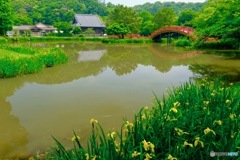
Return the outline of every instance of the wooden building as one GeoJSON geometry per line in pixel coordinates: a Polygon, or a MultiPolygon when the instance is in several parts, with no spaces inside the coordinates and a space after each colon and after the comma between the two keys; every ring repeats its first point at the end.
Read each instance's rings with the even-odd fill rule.
{"type": "Polygon", "coordinates": [[[13,33],[16,34],[20,35],[25,34],[31,34],[31,36],[40,36],[44,35],[48,33],[55,32],[56,30],[57,29],[52,26],[49,26],[44,24],[40,22],[34,25],[25,25],[17,26],[13,26],[13,33]]]}
{"type": "Polygon", "coordinates": [[[103,34],[106,27],[102,22],[98,16],[97,15],[87,14],[76,14],[74,15],[73,24],[71,25],[81,27],[82,31],[83,32],[87,30],[88,28],[92,28],[95,32],[95,34],[103,34]]]}

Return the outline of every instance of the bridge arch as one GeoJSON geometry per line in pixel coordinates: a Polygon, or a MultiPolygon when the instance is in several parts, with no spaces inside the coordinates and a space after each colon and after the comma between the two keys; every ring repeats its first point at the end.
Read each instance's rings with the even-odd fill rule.
{"type": "Polygon", "coordinates": [[[185,26],[167,26],[162,28],[161,28],[153,32],[150,36],[150,38],[154,40],[155,41],[160,41],[162,37],[166,36],[168,37],[173,36],[177,37],[180,35],[178,34],[183,35],[189,37],[190,39],[194,39],[193,32],[194,34],[194,28],[185,26]]]}

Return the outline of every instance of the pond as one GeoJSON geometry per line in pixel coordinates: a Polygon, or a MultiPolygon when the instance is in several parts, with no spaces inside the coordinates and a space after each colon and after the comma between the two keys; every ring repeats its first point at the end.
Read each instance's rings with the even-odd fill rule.
{"type": "Polygon", "coordinates": [[[97,119],[107,131],[116,129],[119,129],[124,119],[132,119],[134,115],[144,106],[150,106],[153,102],[154,92],[159,98],[163,93],[167,93],[167,89],[187,81],[208,77],[213,79],[217,76],[222,75],[224,80],[231,82],[240,82],[240,55],[238,51],[201,51],[191,50],[158,44],[133,44],[129,45],[74,42],[62,43],[40,43],[30,44],[36,47],[48,47],[52,46],[61,47],[67,54],[69,58],[68,63],[51,68],[47,68],[36,74],[22,76],[9,79],[0,79],[0,84],[1,88],[0,93],[0,159],[19,157],[23,157],[41,152],[55,145],[51,135],[55,137],[67,146],[72,146],[71,138],[73,129],[81,138],[81,142],[86,142],[90,134],[91,127],[89,122],[91,118],[97,119]]]}

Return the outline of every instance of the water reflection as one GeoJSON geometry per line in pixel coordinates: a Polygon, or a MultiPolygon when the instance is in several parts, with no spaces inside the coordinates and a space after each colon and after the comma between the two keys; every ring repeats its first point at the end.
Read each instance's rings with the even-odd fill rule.
{"type": "Polygon", "coordinates": [[[28,155],[28,151],[27,147],[28,141],[28,133],[26,129],[21,125],[19,120],[16,116],[12,115],[12,111],[11,104],[1,98],[0,103],[1,101],[0,114],[0,159],[6,159],[16,157],[24,157],[28,155]]]}
{"type": "Polygon", "coordinates": [[[76,53],[79,55],[78,58],[78,62],[93,61],[99,61],[102,56],[107,50],[94,50],[90,51],[83,51],[76,53]]]}
{"type": "MultiPolygon", "coordinates": [[[[95,118],[102,122],[104,128],[115,128],[121,125],[123,117],[131,118],[139,109],[145,105],[151,105],[151,99],[153,96],[153,92],[160,96],[165,92],[165,88],[178,85],[182,82],[203,76],[209,76],[223,74],[228,77],[235,76],[230,80],[240,81],[239,77],[240,69],[238,56],[230,58],[222,55],[210,54],[201,51],[190,51],[183,49],[177,49],[170,46],[160,46],[159,44],[143,45],[105,45],[98,43],[61,43],[57,44],[68,54],[69,62],[65,64],[43,70],[37,74],[23,76],[10,79],[0,79],[1,93],[0,101],[1,105],[0,116],[3,120],[1,120],[1,124],[0,151],[0,159],[14,155],[31,153],[48,148],[53,143],[51,135],[53,135],[68,145],[71,145],[70,138],[72,135],[71,131],[75,129],[81,137],[82,141],[86,140],[90,132],[89,119],[95,118]]],[[[56,43],[49,43],[42,45],[34,45],[38,47],[56,46],[56,43]]]]}

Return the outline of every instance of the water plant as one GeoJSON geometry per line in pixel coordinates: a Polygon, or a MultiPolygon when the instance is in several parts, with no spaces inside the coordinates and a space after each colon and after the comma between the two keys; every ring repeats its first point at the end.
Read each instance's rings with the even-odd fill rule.
{"type": "Polygon", "coordinates": [[[51,67],[58,64],[65,63],[68,59],[61,49],[57,48],[53,48],[37,49],[26,47],[19,46],[1,45],[0,48],[1,52],[0,57],[0,78],[6,78],[13,77],[25,74],[28,74],[35,73],[39,71],[45,67],[51,67]]]}
{"type": "Polygon", "coordinates": [[[102,127],[98,121],[94,119],[89,120],[92,127],[92,133],[88,141],[87,149],[83,148],[80,142],[80,137],[74,132],[74,136],[72,139],[74,145],[72,149],[68,150],[54,137],[57,147],[52,147],[53,153],[46,155],[45,159],[104,159],[113,160],[118,159],[122,160],[133,159],[166,159],[170,160],[183,159],[210,159],[210,152],[240,152],[240,96],[238,92],[240,88],[239,84],[235,85],[203,80],[203,81],[194,83],[192,82],[183,83],[180,87],[174,88],[161,98],[156,97],[152,108],[146,107],[142,108],[139,113],[135,115],[133,122],[125,120],[119,132],[115,131],[111,131],[106,135],[102,127]]]}

